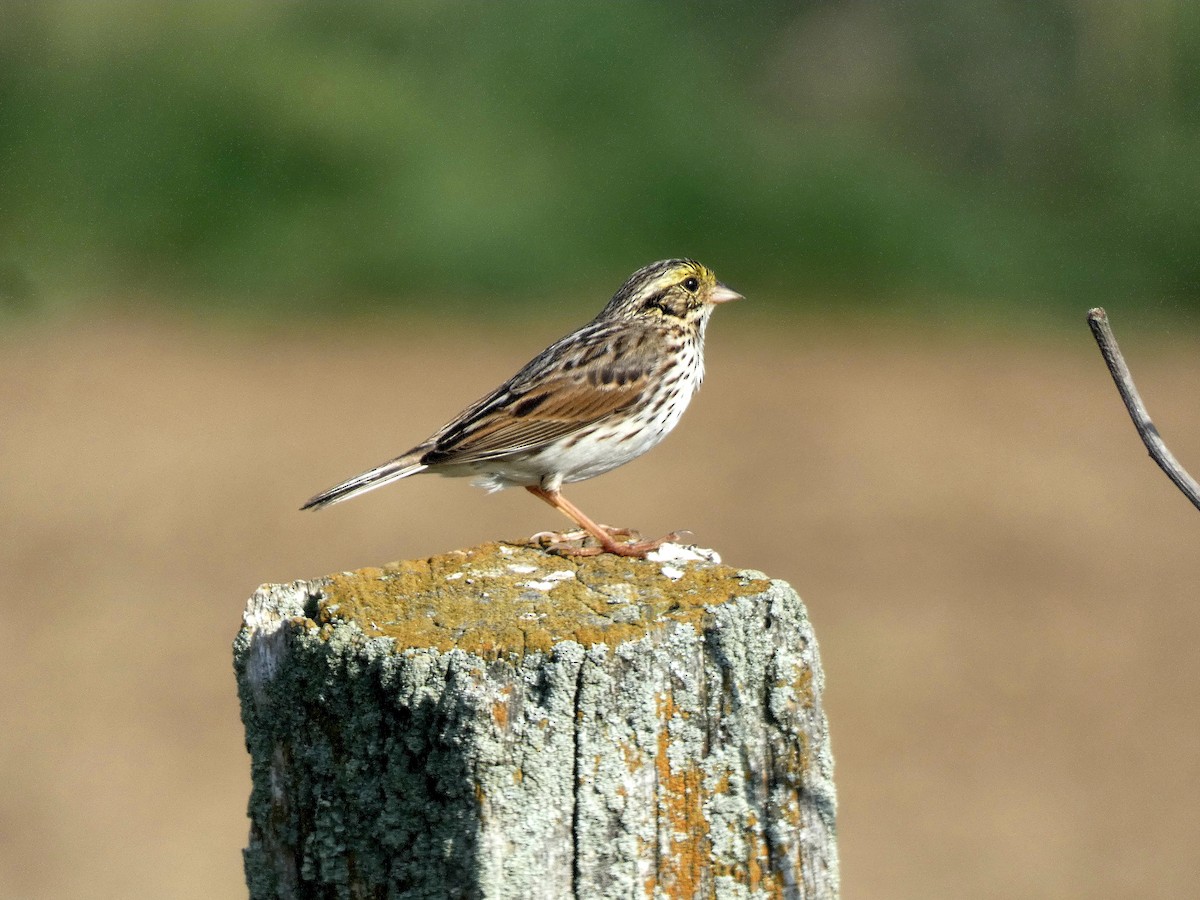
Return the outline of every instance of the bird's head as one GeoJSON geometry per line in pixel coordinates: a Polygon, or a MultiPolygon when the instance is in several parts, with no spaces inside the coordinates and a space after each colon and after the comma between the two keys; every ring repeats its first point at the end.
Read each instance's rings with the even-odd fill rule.
{"type": "Polygon", "coordinates": [[[636,271],[616,293],[601,313],[599,318],[621,318],[679,326],[702,327],[717,304],[744,298],[717,280],[713,272],[702,264],[690,259],[671,259],[655,262],[636,271]]]}

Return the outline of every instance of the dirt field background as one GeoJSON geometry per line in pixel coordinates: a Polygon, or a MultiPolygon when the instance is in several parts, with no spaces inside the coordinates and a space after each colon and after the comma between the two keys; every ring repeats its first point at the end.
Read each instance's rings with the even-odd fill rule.
{"type": "MultiPolygon", "coordinates": [[[[790,580],[807,602],[821,645],[837,767],[844,894],[848,898],[1186,897],[1200,881],[1200,651],[1200,516],[1146,458],[1085,327],[1037,337],[796,322],[766,334],[722,314],[710,330],[708,383],[676,433],[653,454],[568,494],[595,518],[656,533],[687,527],[727,560],[790,580]]],[[[0,602],[7,636],[0,657],[0,896],[15,898],[237,898],[245,895],[241,869],[248,777],[229,651],[246,597],[262,582],[295,580],[562,526],[553,512],[520,491],[488,496],[459,481],[422,477],[313,516],[296,510],[311,493],[407,448],[570,326],[569,320],[518,330],[381,324],[248,333],[131,317],[19,327],[0,337],[0,602]]],[[[1200,358],[1193,335],[1137,339],[1120,319],[1114,323],[1157,425],[1183,463],[1200,473],[1200,358]]]]}

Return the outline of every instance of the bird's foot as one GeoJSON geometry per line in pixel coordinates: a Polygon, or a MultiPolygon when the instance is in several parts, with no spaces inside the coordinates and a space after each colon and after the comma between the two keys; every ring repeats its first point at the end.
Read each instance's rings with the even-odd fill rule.
{"type": "Polygon", "coordinates": [[[586,556],[595,555],[604,551],[601,547],[584,545],[586,541],[593,538],[589,532],[582,529],[566,532],[544,531],[536,533],[529,538],[528,543],[545,551],[565,556],[586,556]]]}
{"type": "Polygon", "coordinates": [[[540,531],[530,536],[528,543],[545,547],[555,544],[584,540],[589,533],[581,529],[568,532],[540,531]]]}
{"type": "MultiPolygon", "coordinates": [[[[528,543],[549,548],[552,545],[586,541],[589,537],[596,539],[596,535],[584,529],[577,529],[569,532],[542,531],[534,534],[528,539],[528,543]]],[[[624,538],[636,541],[641,538],[640,532],[632,529],[615,527],[601,524],[598,526],[611,538],[624,538]]]]}
{"type": "Polygon", "coordinates": [[[681,537],[679,533],[673,532],[661,538],[650,540],[616,541],[610,535],[614,533],[638,535],[638,533],[623,529],[614,529],[605,540],[590,544],[576,543],[577,538],[567,541],[557,541],[543,544],[544,549],[557,555],[588,557],[609,553],[620,556],[636,558],[642,558],[665,543],[678,541],[681,537]]]}

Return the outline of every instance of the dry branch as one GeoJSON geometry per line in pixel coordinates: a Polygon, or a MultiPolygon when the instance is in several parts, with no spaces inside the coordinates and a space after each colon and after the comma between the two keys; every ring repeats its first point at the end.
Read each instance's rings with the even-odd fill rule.
{"type": "Polygon", "coordinates": [[[1150,455],[1171,480],[1196,507],[1200,510],[1200,486],[1173,456],[1155,427],[1137,390],[1108,321],[1106,312],[1101,308],[1093,308],[1088,315],[1088,323],[1135,427],[1150,455]]]}

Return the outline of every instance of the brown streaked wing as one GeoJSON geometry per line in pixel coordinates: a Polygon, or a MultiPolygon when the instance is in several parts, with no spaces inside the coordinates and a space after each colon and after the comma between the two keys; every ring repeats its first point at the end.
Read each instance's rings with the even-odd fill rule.
{"type": "Polygon", "coordinates": [[[428,464],[477,462],[535,449],[643,402],[650,380],[660,377],[661,357],[648,352],[654,340],[614,341],[598,353],[598,339],[611,340],[613,335],[588,334],[593,340],[581,343],[577,332],[572,354],[562,354],[562,347],[554,354],[555,364],[547,367],[549,352],[531,363],[500,389],[477,403],[431,439],[432,447],[422,459],[428,464]],[[614,344],[623,344],[620,358],[612,350],[614,344]]]}

